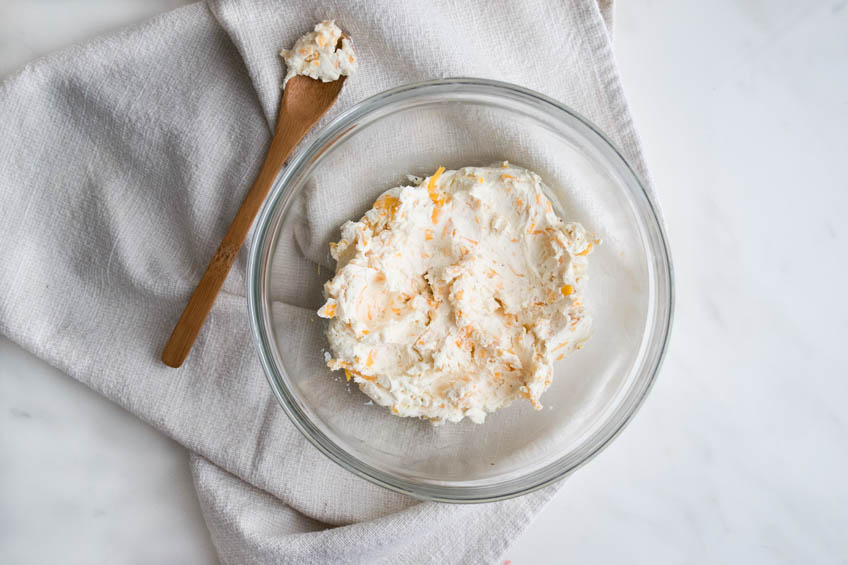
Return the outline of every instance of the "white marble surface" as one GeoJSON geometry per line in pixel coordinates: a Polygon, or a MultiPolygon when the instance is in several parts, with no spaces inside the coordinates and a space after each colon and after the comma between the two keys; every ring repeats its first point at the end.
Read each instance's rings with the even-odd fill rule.
{"type": "MultiPolygon", "coordinates": [[[[672,347],[659,382],[635,421],[609,449],[576,474],[505,556],[514,563],[847,563],[848,559],[848,412],[842,407],[848,394],[848,265],[848,176],[845,171],[848,123],[848,7],[845,0],[649,0],[618,3],[615,41],[625,85],[664,207],[677,268],[678,308],[672,347]]],[[[0,563],[210,563],[216,560],[192,490],[184,451],[143,423],[6,341],[0,342],[0,563]]],[[[179,0],[140,1],[118,0],[0,0],[0,78],[33,57],[183,3],[179,0]]]]}

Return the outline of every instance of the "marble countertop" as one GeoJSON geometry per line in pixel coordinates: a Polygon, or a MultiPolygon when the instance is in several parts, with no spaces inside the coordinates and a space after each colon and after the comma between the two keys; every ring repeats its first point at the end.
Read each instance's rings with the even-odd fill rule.
{"type": "MultiPolygon", "coordinates": [[[[832,563],[848,561],[848,410],[848,346],[848,266],[848,180],[844,170],[848,124],[848,11],[845,0],[654,1],[619,3],[616,14],[616,48],[625,87],[663,205],[676,266],[678,307],[671,350],[655,389],[629,428],[587,467],[576,473],[505,557],[514,563],[832,563]]],[[[215,553],[195,499],[184,449],[114,405],[0,337],[0,563],[215,563],[215,553]]],[[[0,78],[36,56],[185,3],[181,1],[80,0],[70,3],[0,0],[0,78]]]]}

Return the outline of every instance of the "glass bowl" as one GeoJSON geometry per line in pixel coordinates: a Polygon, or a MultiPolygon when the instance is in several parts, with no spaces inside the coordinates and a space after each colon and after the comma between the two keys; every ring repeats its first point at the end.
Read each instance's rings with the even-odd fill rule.
{"type": "Polygon", "coordinates": [[[620,152],[595,126],[562,104],[516,85],[477,79],[450,79],[403,86],[374,96],[341,113],[290,161],[277,180],[259,218],[250,251],[247,290],[251,324],[261,361],[275,395],[296,427],[321,451],[344,468],[379,485],[423,499],[453,502],[493,501],[524,494],[566,476],[604,448],[630,420],[651,387],[666,348],[672,313],[672,271],[664,234],[651,199],[620,152]],[[396,417],[325,366],[326,322],[314,313],[323,304],[322,285],[335,271],[328,244],[339,238],[339,226],[348,219],[359,219],[381,192],[407,182],[406,175],[428,176],[440,166],[452,169],[473,165],[488,165],[506,160],[539,173],[552,192],[547,195],[564,221],[578,221],[603,240],[590,257],[585,304],[594,321],[593,335],[583,348],[555,365],[553,383],[541,398],[544,409],[536,411],[523,399],[489,416],[482,426],[466,421],[435,426],[423,420],[396,417]]]}

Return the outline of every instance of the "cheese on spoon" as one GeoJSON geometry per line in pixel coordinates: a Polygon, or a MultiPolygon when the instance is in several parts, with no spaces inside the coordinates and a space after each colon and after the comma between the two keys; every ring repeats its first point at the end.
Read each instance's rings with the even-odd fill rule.
{"type": "Polygon", "coordinates": [[[284,79],[283,86],[293,77],[297,75],[304,75],[314,79],[329,82],[337,80],[342,76],[350,76],[355,72],[358,63],[350,39],[346,36],[342,37],[342,30],[331,20],[317,23],[313,31],[306,34],[297,40],[293,48],[289,50],[283,50],[279,53],[287,65],[287,73],[284,79]],[[337,50],[337,45],[341,37],[341,45],[337,50]]]}

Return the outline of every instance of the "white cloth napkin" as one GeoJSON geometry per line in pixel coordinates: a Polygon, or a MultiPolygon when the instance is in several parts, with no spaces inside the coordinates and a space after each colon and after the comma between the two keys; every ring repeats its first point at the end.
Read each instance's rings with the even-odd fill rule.
{"type": "Polygon", "coordinates": [[[556,486],[507,502],[469,506],[423,503],[369,484],[336,466],[312,447],[291,425],[270,392],[250,341],[244,296],[245,251],[241,254],[186,364],[177,371],[158,361],[165,340],[258,170],[268,145],[281,94],[282,65],[277,53],[321,19],[332,18],[351,34],[360,55],[360,73],[349,80],[329,118],[367,96],[403,83],[448,76],[478,76],[519,83],[567,103],[602,127],[644,177],[645,167],[618,80],[611,49],[611,0],[499,2],[472,0],[425,2],[303,0],[248,2],[222,0],[190,5],[137,26],[37,61],[0,85],[0,332],[187,446],[204,515],[223,563],[474,563],[495,561],[555,492],[556,486]]]}

